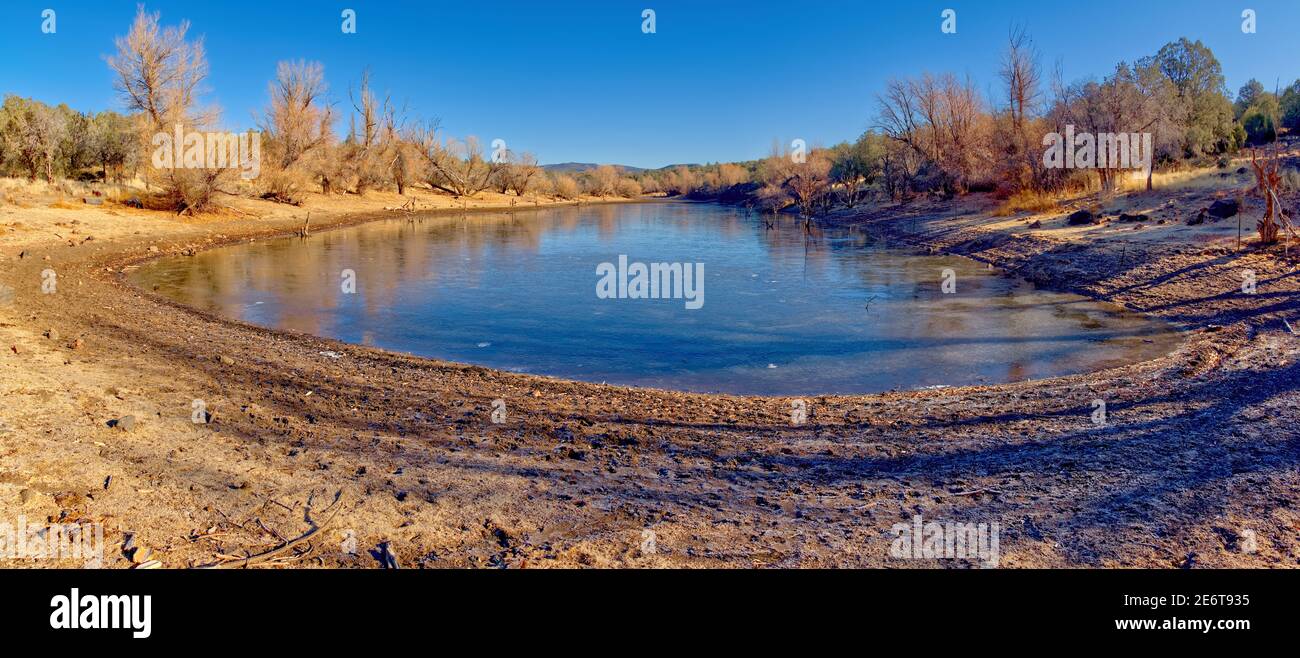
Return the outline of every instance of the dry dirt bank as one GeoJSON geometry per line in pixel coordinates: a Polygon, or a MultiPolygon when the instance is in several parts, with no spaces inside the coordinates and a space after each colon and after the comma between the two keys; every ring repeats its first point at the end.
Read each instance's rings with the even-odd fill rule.
{"type": "MultiPolygon", "coordinates": [[[[16,289],[0,320],[1,340],[0,516],[104,523],[111,568],[130,565],[116,549],[129,531],[169,568],[268,550],[307,529],[302,516],[308,497],[343,492],[339,515],[290,565],[376,567],[369,550],[386,541],[403,566],[966,566],[970,562],[897,560],[888,556],[893,524],[912,519],[1001,524],[1001,566],[1296,566],[1300,515],[1300,441],[1296,429],[1297,337],[1281,331],[1280,314],[1296,311],[1300,293],[1293,260],[1166,240],[1145,245],[1095,226],[1097,235],[1026,229],[1024,219],[991,219],[976,200],[950,206],[917,206],[840,218],[886,235],[995,262],[1036,280],[1110,299],[1180,322],[1190,330],[1185,345],[1166,358],[1098,373],[995,386],[809,399],[809,421],[792,427],[789,400],[684,394],[567,382],[414,358],[307,336],[270,332],[175,306],[125,284],[122,268],[143,258],[291,230],[300,222],[290,216],[183,221],[147,213],[111,217],[98,210],[16,210],[1,217],[34,229],[0,239],[0,282],[16,289]],[[1248,266],[1258,271],[1258,295],[1242,296],[1236,270],[1248,266]],[[1094,399],[1107,400],[1110,422],[1099,429],[1091,420],[1094,399]],[[41,294],[40,272],[58,272],[58,293],[41,294]],[[190,422],[196,398],[214,415],[207,425],[190,422]],[[507,400],[507,422],[491,423],[492,402],[507,400]],[[106,425],[126,414],[138,420],[129,433],[106,425]],[[642,548],[652,531],[655,551],[642,548]]],[[[313,215],[313,226],[359,221],[313,215]]]]}

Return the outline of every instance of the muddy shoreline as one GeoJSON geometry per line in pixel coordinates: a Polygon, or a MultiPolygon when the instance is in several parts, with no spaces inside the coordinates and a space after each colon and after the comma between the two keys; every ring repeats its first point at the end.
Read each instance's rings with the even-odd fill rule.
{"type": "MultiPolygon", "coordinates": [[[[296,219],[177,224],[165,234],[31,250],[5,278],[35,282],[46,266],[59,271],[60,294],[43,296],[35,285],[18,288],[5,328],[18,350],[6,359],[45,378],[8,393],[15,429],[4,436],[0,498],[29,517],[102,522],[110,548],[131,531],[171,568],[263,551],[306,529],[301,516],[308,497],[342,492],[341,512],[308,553],[285,558],[279,566],[376,566],[368,551],[386,541],[404,567],[706,566],[800,566],[967,567],[970,560],[909,560],[890,556],[891,526],[919,515],[928,520],[1001,524],[1001,566],[1295,567],[1300,494],[1300,441],[1296,434],[1296,338],[1281,328],[1281,314],[1295,311],[1299,289],[1293,263],[1267,254],[1224,252],[1222,246],[1063,242],[985,228],[983,212],[920,206],[836,217],[920,248],[970,256],[1047,286],[1117,303],[1176,323],[1188,332],[1184,346],[1164,358],[1095,373],[993,386],[808,398],[808,422],[793,426],[788,399],[691,394],[570,382],[406,356],[310,336],[271,331],[210,316],[132,288],[122,270],[147,258],[296,232],[296,219]],[[1234,272],[1247,265],[1259,272],[1261,295],[1232,295],[1234,272]],[[129,433],[105,424],[129,413],[140,421],[129,433]],[[195,399],[213,415],[206,425],[191,422],[195,399]],[[490,420],[495,399],[507,401],[506,423],[490,420]],[[1097,398],[1107,402],[1107,424],[1091,421],[1097,398]],[[60,341],[40,338],[53,327],[60,341]]],[[[320,220],[313,233],[378,218],[365,215],[320,220]]],[[[112,550],[109,567],[130,565],[112,550]]]]}

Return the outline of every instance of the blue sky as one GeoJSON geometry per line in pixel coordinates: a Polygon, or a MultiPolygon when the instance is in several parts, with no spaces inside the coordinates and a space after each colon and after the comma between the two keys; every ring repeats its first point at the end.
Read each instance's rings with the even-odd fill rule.
{"type": "MultiPolygon", "coordinates": [[[[541,2],[320,0],[188,2],[168,0],[145,3],[169,25],[188,18],[192,35],[204,36],[211,70],[205,101],[221,107],[227,128],[249,127],[267,100],[266,88],[278,60],[303,58],[322,62],[339,110],[348,110],[347,89],[368,65],[377,91],[388,91],[414,115],[439,118],[449,134],[505,139],[512,150],[535,152],[542,162],[611,162],[640,166],[749,159],[764,156],[775,140],[827,145],[854,138],[872,124],[876,95],[890,77],[947,71],[971,76],[985,92],[995,91],[997,64],[1011,24],[1027,26],[1050,73],[1058,60],[1067,81],[1104,75],[1120,60],[1132,61],[1183,35],[1206,42],[1221,61],[1232,91],[1254,76],[1270,88],[1300,78],[1300,3],[1293,0],[1092,0],[1080,3],[1011,0],[863,1],[602,0],[541,2]],[[1257,34],[1242,34],[1240,12],[1248,6],[1258,12],[1257,34]],[[957,34],[941,34],[941,13],[946,7],[957,11],[957,34]],[[647,7],[656,10],[656,34],[641,33],[641,12],[647,7]],[[341,33],[342,9],[357,11],[357,34],[341,33]]],[[[104,57],[113,52],[113,37],[125,33],[137,8],[135,0],[6,0],[0,4],[0,90],[86,110],[121,109],[104,57]],[[57,33],[41,33],[41,11],[56,10],[57,33]]]]}

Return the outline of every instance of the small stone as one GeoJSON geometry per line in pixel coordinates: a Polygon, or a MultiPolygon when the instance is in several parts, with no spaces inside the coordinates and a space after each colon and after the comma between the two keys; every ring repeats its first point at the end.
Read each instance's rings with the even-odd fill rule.
{"type": "Polygon", "coordinates": [[[159,249],[156,245],[151,245],[147,250],[151,253],[159,253],[159,249]]]}
{"type": "Polygon", "coordinates": [[[124,432],[129,432],[133,430],[137,421],[133,415],[128,415],[117,419],[110,421],[110,425],[114,428],[124,432]]]}
{"type": "Polygon", "coordinates": [[[1041,220],[1036,220],[1028,225],[1028,228],[1033,229],[1038,229],[1042,227],[1042,223],[1041,220]]]}
{"type": "Polygon", "coordinates": [[[77,337],[72,343],[69,347],[73,350],[79,350],[83,348],[85,344],[83,339],[77,337]]]}
{"type": "Polygon", "coordinates": [[[35,499],[38,494],[33,490],[29,488],[25,488],[20,491],[19,496],[21,504],[25,506],[35,499]]]}
{"type": "Polygon", "coordinates": [[[225,355],[221,355],[219,358],[220,364],[228,366],[232,366],[236,363],[233,359],[225,355]]]}
{"type": "Polygon", "coordinates": [[[44,336],[53,341],[58,341],[60,336],[59,332],[55,329],[51,328],[44,333],[44,336]]]}

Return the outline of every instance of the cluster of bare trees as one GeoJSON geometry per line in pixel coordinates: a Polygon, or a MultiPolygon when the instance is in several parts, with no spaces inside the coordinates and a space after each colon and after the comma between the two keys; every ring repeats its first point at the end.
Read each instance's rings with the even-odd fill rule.
{"type": "MultiPolygon", "coordinates": [[[[986,99],[971,80],[940,73],[890,81],[878,96],[875,126],[854,141],[798,153],[776,149],[762,161],[672,167],[632,173],[607,164],[578,172],[544,171],[532,154],[513,151],[494,141],[488,153],[476,138],[445,136],[436,120],[420,120],[373,90],[368,71],[347,94],[346,134],[335,134],[339,119],[320,63],[301,61],[280,62],[269,87],[269,102],[259,122],[264,155],[260,178],[251,184],[262,198],[297,204],[307,191],[360,194],[381,188],[403,194],[414,185],[461,197],[491,190],[503,194],[546,194],[561,198],[661,194],[746,200],[774,208],[794,206],[803,214],[821,213],[840,203],[851,208],[875,195],[898,200],[925,193],[959,194],[974,190],[996,191],[1001,195],[1053,193],[1082,184],[1113,190],[1128,173],[1114,162],[1080,171],[1045,166],[1044,140],[1069,128],[1079,133],[1147,133],[1152,135],[1151,161],[1158,166],[1233,152],[1244,145],[1271,143],[1280,131],[1300,129],[1300,81],[1271,93],[1253,79],[1239,91],[1235,104],[1228,98],[1219,62],[1205,45],[1182,38],[1131,64],[1120,62],[1108,76],[1068,84],[1044,74],[1037,51],[1025,30],[1011,29],[995,92],[986,99]]],[[[52,180],[59,176],[118,180],[139,174],[179,211],[205,208],[220,191],[234,191],[233,170],[214,167],[151,168],[151,140],[160,133],[203,131],[216,126],[217,111],[198,106],[198,93],[208,71],[202,41],[189,39],[187,23],[168,28],[142,9],[108,61],[128,114],[86,114],[9,95],[0,108],[0,173],[52,180]]]]}
{"type": "Polygon", "coordinates": [[[1220,65],[1207,46],[1184,39],[1167,44],[1154,55],[1130,64],[1120,62],[1112,73],[1099,80],[1086,80],[1066,85],[1056,76],[1048,94],[1036,50],[1025,31],[1012,29],[1000,72],[1001,94],[992,109],[986,109],[971,84],[960,82],[949,75],[891,82],[879,100],[879,126],[890,139],[908,147],[922,162],[916,171],[903,167],[905,183],[899,193],[939,188],[958,192],[971,187],[998,189],[1009,195],[1023,190],[1054,191],[1094,174],[1103,190],[1116,187],[1122,172],[1113,162],[1079,173],[1043,166],[1043,140],[1049,133],[1062,134],[1069,125],[1080,134],[1151,133],[1155,160],[1163,163],[1233,152],[1247,142],[1246,130],[1234,120],[1220,65]]]}
{"type": "Polygon", "coordinates": [[[949,191],[964,193],[972,182],[979,166],[989,160],[988,120],[980,97],[971,81],[960,81],[950,73],[934,77],[928,73],[917,79],[890,81],[880,99],[879,123],[883,132],[891,139],[911,149],[933,168],[937,186],[949,191]]]}
{"type": "Polygon", "coordinates": [[[417,184],[458,196],[471,196],[487,189],[523,195],[533,189],[540,170],[533,154],[497,150],[486,156],[477,137],[458,139],[442,135],[437,121],[411,121],[405,109],[397,107],[386,94],[382,99],[373,91],[368,72],[363,75],[358,89],[349,91],[350,112],[348,133],[340,142],[333,133],[334,110],[323,101],[326,88],[322,67],[317,63],[280,63],[275,81],[271,85],[271,101],[262,126],[273,168],[265,183],[266,197],[296,204],[307,187],[316,186],[324,193],[346,192],[360,195],[374,189],[393,189],[404,195],[409,187],[417,184]]]}
{"type": "Polygon", "coordinates": [[[756,168],[753,163],[720,163],[707,165],[678,165],[658,170],[642,172],[625,177],[639,185],[645,193],[660,193],[685,196],[693,195],[706,196],[719,196],[739,186],[750,186],[754,180],[756,168]]]}
{"type": "MultiPolygon", "coordinates": [[[[987,100],[972,81],[944,73],[890,81],[878,96],[875,127],[853,142],[797,154],[777,149],[767,159],[753,163],[675,167],[639,175],[645,191],[718,198],[737,188],[746,189],[750,200],[769,208],[795,206],[801,214],[816,214],[839,204],[852,208],[875,194],[898,200],[922,193],[959,194],[974,190],[995,191],[1000,195],[1049,194],[1076,188],[1116,189],[1133,168],[1133,161],[1150,159],[1146,182],[1150,189],[1154,167],[1230,154],[1248,144],[1272,141],[1277,133],[1274,126],[1300,129],[1300,80],[1281,93],[1268,93],[1254,80],[1241,90],[1235,107],[1228,97],[1220,64],[1205,45],[1182,38],[1131,64],[1122,62],[1107,76],[1065,84],[1058,71],[1049,82],[1032,41],[1023,28],[1010,30],[995,93],[987,100]],[[1129,159],[1098,158],[1087,168],[1059,168],[1048,166],[1044,151],[1052,136],[1068,132],[1093,135],[1151,135],[1150,148],[1132,152],[1129,159]]],[[[1092,145],[1095,151],[1119,148],[1112,139],[1092,145]]]]}
{"type": "MultiPolygon", "coordinates": [[[[511,151],[496,143],[489,154],[475,137],[460,139],[442,134],[436,120],[421,121],[410,118],[406,109],[375,93],[367,70],[356,88],[348,91],[347,134],[336,135],[337,108],[328,100],[329,89],[321,63],[301,61],[280,62],[269,86],[269,103],[258,121],[261,141],[260,175],[247,185],[264,198],[297,205],[308,191],[361,194],[378,189],[391,189],[402,195],[414,184],[461,197],[491,189],[504,194],[550,194],[575,199],[584,194],[635,196],[641,194],[640,183],[612,167],[599,167],[576,176],[546,173],[531,153],[511,151]]],[[[103,180],[141,177],[146,185],[160,190],[165,203],[180,212],[207,209],[219,192],[241,193],[233,169],[204,161],[195,166],[156,166],[151,159],[160,135],[201,135],[217,127],[218,111],[198,105],[198,94],[208,72],[202,40],[188,38],[188,23],[163,27],[159,14],[139,10],[127,34],[115,40],[116,53],[107,59],[127,113],[84,114],[9,95],[0,108],[0,173],[35,178],[78,177],[103,180]]]]}

